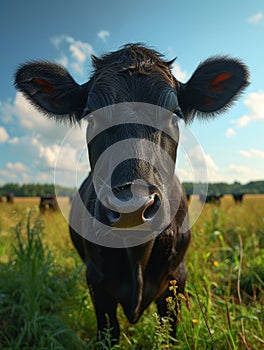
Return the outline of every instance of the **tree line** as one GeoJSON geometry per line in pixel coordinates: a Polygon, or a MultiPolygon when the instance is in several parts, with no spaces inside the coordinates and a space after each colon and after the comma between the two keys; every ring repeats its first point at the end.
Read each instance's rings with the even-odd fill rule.
{"type": "MultiPolygon", "coordinates": [[[[77,188],[70,188],[56,185],[56,192],[53,184],[26,184],[8,183],[0,187],[0,197],[12,193],[18,197],[32,197],[45,195],[50,194],[60,196],[70,196],[76,192],[77,188]]],[[[209,183],[208,188],[208,193],[217,195],[224,194],[237,194],[241,193],[248,194],[264,194],[264,181],[252,181],[246,184],[242,184],[238,182],[234,182],[233,184],[221,183],[209,183]]],[[[185,182],[183,186],[187,194],[193,194],[193,183],[185,182]]],[[[201,192],[203,192],[204,184],[198,182],[197,187],[202,189],[201,192]]]]}
{"type": "Polygon", "coordinates": [[[53,184],[22,184],[22,185],[15,183],[8,183],[0,187],[0,197],[6,196],[6,195],[10,193],[14,194],[14,196],[19,197],[36,197],[46,195],[50,195],[65,196],[69,196],[76,192],[76,189],[56,185],[56,189],[53,184]]]}
{"type": "MultiPolygon", "coordinates": [[[[209,183],[208,186],[208,193],[211,194],[219,195],[223,194],[238,194],[242,193],[247,194],[264,194],[264,181],[252,181],[244,185],[238,182],[235,182],[231,184],[230,184],[222,182],[218,183],[209,183]]],[[[183,183],[184,188],[187,194],[192,194],[193,192],[193,183],[183,183]]],[[[199,184],[200,183],[196,184],[199,189],[199,187],[201,188],[201,192],[203,192],[204,184],[201,183],[199,184]]]]}

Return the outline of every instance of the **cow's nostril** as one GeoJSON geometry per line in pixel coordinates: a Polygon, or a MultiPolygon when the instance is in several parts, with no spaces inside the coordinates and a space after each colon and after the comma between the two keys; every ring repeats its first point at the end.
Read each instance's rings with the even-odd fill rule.
{"type": "Polygon", "coordinates": [[[152,219],[158,210],[161,204],[161,202],[159,197],[156,193],[154,196],[154,200],[152,204],[147,207],[143,212],[142,215],[145,220],[148,221],[152,219]]]}

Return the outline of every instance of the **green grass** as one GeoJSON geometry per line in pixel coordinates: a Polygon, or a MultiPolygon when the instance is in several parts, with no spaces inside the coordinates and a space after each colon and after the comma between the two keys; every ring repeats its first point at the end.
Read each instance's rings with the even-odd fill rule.
{"type": "MultiPolygon", "coordinates": [[[[180,323],[178,327],[177,340],[170,337],[168,318],[159,318],[154,303],[149,307],[136,325],[130,325],[119,306],[118,313],[121,329],[120,344],[112,349],[150,349],[159,350],[164,349],[193,350],[220,349],[218,350],[264,349],[264,273],[264,196],[247,196],[243,205],[234,205],[230,197],[226,195],[220,207],[207,205],[192,229],[193,237],[187,258],[188,276],[186,295],[181,297],[180,323]]],[[[17,199],[14,205],[0,203],[0,349],[91,349],[98,348],[108,350],[111,346],[96,340],[96,320],[93,306],[85,283],[85,269],[70,241],[67,225],[60,213],[48,213],[39,217],[36,200],[17,199]]],[[[179,301],[175,298],[168,300],[168,307],[173,308],[179,301]]],[[[106,338],[109,339],[109,330],[106,330],[106,338]]]]}
{"type": "MultiPolygon", "coordinates": [[[[74,332],[68,328],[59,316],[61,308],[61,300],[66,299],[73,286],[71,286],[72,281],[63,281],[62,277],[63,273],[54,263],[54,258],[48,248],[44,246],[42,241],[43,227],[43,223],[39,217],[32,219],[32,213],[29,212],[25,222],[19,222],[15,227],[13,232],[16,240],[12,249],[12,256],[8,262],[2,266],[1,271],[0,300],[1,307],[0,312],[1,325],[0,334],[1,349],[68,349],[72,348],[77,349],[80,341],[74,332]]],[[[74,278],[70,275],[70,279],[74,278]]]]}

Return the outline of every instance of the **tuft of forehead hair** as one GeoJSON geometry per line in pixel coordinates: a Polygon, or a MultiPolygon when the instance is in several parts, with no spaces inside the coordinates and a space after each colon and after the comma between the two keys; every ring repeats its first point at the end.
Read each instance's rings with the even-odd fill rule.
{"type": "Polygon", "coordinates": [[[160,73],[166,76],[170,79],[174,79],[171,72],[171,67],[175,59],[168,61],[165,60],[163,55],[153,49],[147,47],[141,43],[134,43],[130,44],[127,44],[122,47],[119,50],[105,54],[99,58],[92,55],[93,64],[95,71],[100,71],[106,69],[114,69],[120,72],[127,71],[131,75],[138,74],[149,75],[155,71],[160,73]]]}

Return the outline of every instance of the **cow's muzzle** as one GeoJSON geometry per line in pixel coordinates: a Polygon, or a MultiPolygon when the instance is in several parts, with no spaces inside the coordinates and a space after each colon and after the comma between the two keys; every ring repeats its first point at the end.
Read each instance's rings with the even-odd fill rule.
{"type": "Polygon", "coordinates": [[[126,185],[124,186],[120,186],[113,188],[113,194],[106,199],[108,209],[110,209],[107,214],[109,222],[112,227],[121,228],[132,228],[143,224],[147,222],[151,222],[154,218],[161,204],[161,197],[157,190],[150,190],[149,187],[141,186],[136,186],[126,185]]]}

